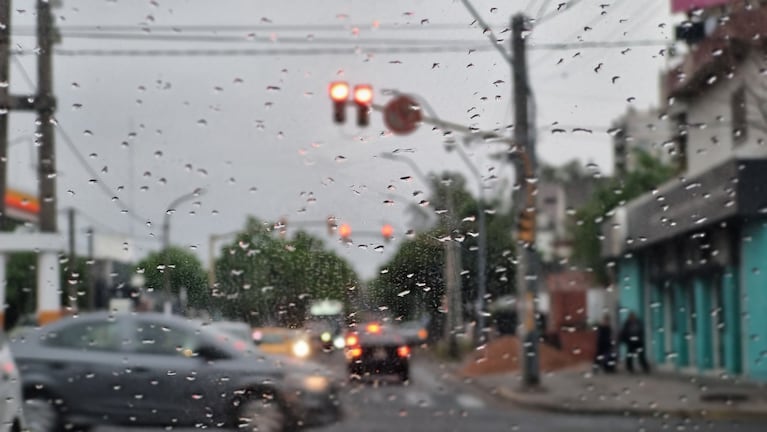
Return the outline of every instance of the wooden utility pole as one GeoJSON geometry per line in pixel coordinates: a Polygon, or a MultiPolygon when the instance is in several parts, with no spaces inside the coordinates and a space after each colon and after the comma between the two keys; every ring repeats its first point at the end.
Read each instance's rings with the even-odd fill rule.
{"type": "Polygon", "coordinates": [[[520,224],[518,231],[517,298],[519,317],[521,322],[520,333],[523,376],[523,385],[529,387],[539,386],[540,379],[537,323],[535,301],[537,294],[537,255],[535,251],[536,184],[534,180],[536,169],[536,157],[534,143],[530,136],[529,120],[529,103],[530,89],[527,71],[526,54],[526,42],[523,36],[527,19],[524,15],[519,14],[512,17],[512,64],[514,115],[514,141],[521,156],[516,159],[516,168],[519,187],[514,201],[518,211],[518,220],[520,224]]]}
{"type": "Polygon", "coordinates": [[[56,36],[54,29],[50,2],[46,0],[37,0],[37,39],[39,50],[37,65],[38,77],[37,99],[34,105],[38,115],[39,150],[39,161],[38,168],[40,211],[40,231],[53,233],[57,232],[56,191],[56,170],[54,126],[53,122],[56,102],[53,92],[53,46],[56,36]]]}
{"type": "Polygon", "coordinates": [[[0,231],[5,231],[7,226],[7,219],[5,202],[7,185],[7,163],[8,141],[8,125],[10,109],[9,90],[10,39],[11,33],[11,0],[4,0],[0,2],[0,231]]]}
{"type": "Polygon", "coordinates": [[[75,313],[78,309],[78,285],[72,282],[83,276],[77,276],[76,259],[76,254],[75,209],[71,207],[67,209],[68,225],[68,259],[67,263],[68,271],[68,280],[66,281],[68,302],[70,308],[70,312],[75,313]]]}

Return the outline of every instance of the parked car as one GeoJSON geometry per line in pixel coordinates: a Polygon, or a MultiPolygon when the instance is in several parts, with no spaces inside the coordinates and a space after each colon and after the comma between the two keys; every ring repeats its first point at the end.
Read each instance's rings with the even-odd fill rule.
{"type": "Polygon", "coordinates": [[[22,388],[18,370],[15,362],[6,336],[0,330],[0,430],[7,432],[19,432],[25,429],[30,425],[24,421],[25,417],[22,414],[22,388]]]}
{"type": "Polygon", "coordinates": [[[215,329],[246,341],[251,340],[251,329],[249,324],[243,322],[233,321],[216,321],[211,324],[215,329]]]}
{"type": "Polygon", "coordinates": [[[312,353],[312,348],[308,336],[304,334],[299,330],[275,327],[269,327],[267,328],[257,328],[253,329],[252,336],[255,343],[263,352],[276,355],[287,356],[292,356],[298,358],[308,358],[312,353]]]}
{"type": "Polygon", "coordinates": [[[352,379],[360,379],[370,375],[397,375],[403,382],[409,380],[409,368],[410,348],[400,334],[394,329],[376,322],[370,322],[360,327],[361,329],[347,335],[346,342],[346,355],[348,371],[352,379]]]}
{"type": "Polygon", "coordinates": [[[48,432],[67,424],[86,427],[99,424],[178,427],[182,426],[251,427],[261,431],[278,431],[303,425],[320,425],[336,421],[340,416],[335,385],[311,366],[280,362],[261,352],[252,344],[198,321],[156,313],[111,315],[106,313],[92,313],[64,319],[21,335],[11,344],[20,368],[25,410],[34,421],[30,424],[32,432],[48,432]]]}

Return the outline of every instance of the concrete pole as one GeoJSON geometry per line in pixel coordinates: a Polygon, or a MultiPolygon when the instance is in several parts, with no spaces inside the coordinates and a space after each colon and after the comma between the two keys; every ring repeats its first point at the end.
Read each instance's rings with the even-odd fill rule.
{"type": "Polygon", "coordinates": [[[7,256],[5,252],[0,252],[0,329],[5,329],[5,312],[7,307],[6,302],[6,295],[7,283],[6,274],[7,256]]]}
{"type": "MultiPolygon", "coordinates": [[[[530,89],[527,73],[526,54],[526,43],[523,35],[527,19],[523,14],[517,14],[512,19],[512,66],[514,113],[514,140],[521,155],[521,169],[516,170],[519,186],[515,202],[521,203],[521,198],[524,194],[524,204],[518,206],[519,216],[532,211],[531,219],[535,220],[535,183],[533,179],[536,172],[536,159],[534,144],[530,137],[528,110],[530,89]]],[[[519,316],[523,324],[520,328],[521,351],[523,372],[523,386],[534,387],[540,385],[538,340],[535,303],[537,291],[535,240],[528,242],[518,241],[517,266],[517,300],[519,316]]]]}

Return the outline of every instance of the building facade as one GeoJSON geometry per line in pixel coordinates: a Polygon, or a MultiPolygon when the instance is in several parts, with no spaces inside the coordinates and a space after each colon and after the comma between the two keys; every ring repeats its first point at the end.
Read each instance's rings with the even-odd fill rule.
{"type": "Polygon", "coordinates": [[[764,60],[767,49],[767,8],[763,6],[718,8],[702,15],[709,19],[715,11],[723,15],[702,39],[694,43],[680,65],[670,71],[664,84],[668,102],[667,113],[674,123],[676,153],[684,159],[685,172],[656,190],[628,203],[617,211],[605,228],[604,254],[612,263],[622,317],[634,310],[645,322],[649,356],[658,367],[696,374],[728,374],[767,382],[767,213],[767,105],[767,79],[764,60]]]}

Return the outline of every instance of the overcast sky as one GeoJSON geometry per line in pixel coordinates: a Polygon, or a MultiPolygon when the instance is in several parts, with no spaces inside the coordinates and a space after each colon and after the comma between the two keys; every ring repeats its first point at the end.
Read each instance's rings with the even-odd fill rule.
{"type": "MultiPolygon", "coordinates": [[[[207,261],[209,235],[239,230],[248,214],[271,220],[286,216],[291,228],[303,221],[320,221],[331,214],[351,224],[354,231],[378,231],[382,223],[393,223],[400,239],[409,226],[405,209],[414,191],[426,188],[418,179],[400,180],[414,174],[408,166],[379,158],[380,153],[404,148],[423,171],[468,170],[457,155],[444,152],[442,132],[423,126],[411,136],[394,136],[386,131],[380,116],[374,114],[369,128],[357,129],[351,109],[346,126],[332,124],[327,84],[337,79],[374,85],[377,102],[386,102],[381,88],[415,93],[426,99],[441,118],[485,129],[504,128],[512,122],[510,68],[459,1],[345,1],[63,0],[55,13],[64,34],[54,61],[60,135],[57,139],[59,208],[74,206],[84,214],[77,229],[92,225],[97,231],[128,235],[136,257],[157,246],[161,220],[169,201],[200,186],[208,191],[198,205],[185,204],[172,217],[172,242],[190,247],[207,261]],[[250,55],[132,56],[116,55],[129,50],[257,50],[250,55]],[[99,179],[140,217],[130,218],[95,184],[60,133],[70,136],[76,150],[99,175],[99,179]],[[381,39],[404,39],[396,47],[438,46],[462,48],[458,52],[370,53],[381,39]],[[115,34],[155,38],[150,41],[106,37],[115,34]],[[73,55],[92,48],[105,55],[73,55]],[[341,54],[323,53],[327,49],[347,49],[341,54]]],[[[559,165],[577,157],[609,173],[612,159],[607,128],[630,104],[640,109],[658,104],[658,75],[671,59],[660,54],[663,46],[556,50],[544,49],[546,44],[600,41],[672,40],[668,1],[584,0],[556,12],[531,32],[529,66],[537,107],[539,159],[559,165]],[[552,123],[562,124],[568,133],[551,134],[552,123]],[[593,129],[593,133],[570,131],[573,126],[593,129]]],[[[34,151],[27,139],[34,131],[34,116],[15,112],[11,116],[10,186],[35,192],[34,151]]],[[[559,1],[473,1],[476,8],[508,49],[510,15],[523,9],[535,16],[543,2],[554,12],[559,1]]],[[[395,240],[381,252],[357,244],[379,245],[379,238],[354,235],[351,248],[325,237],[365,278],[373,276],[397,245],[395,240]]],[[[34,51],[32,1],[13,1],[14,44],[24,52],[34,51]]],[[[511,178],[511,169],[486,157],[499,146],[478,143],[466,149],[481,172],[511,178]]],[[[35,80],[34,56],[18,55],[11,72],[11,91],[16,94],[30,93],[22,68],[35,80]]],[[[84,254],[85,237],[77,241],[84,254]]]]}

